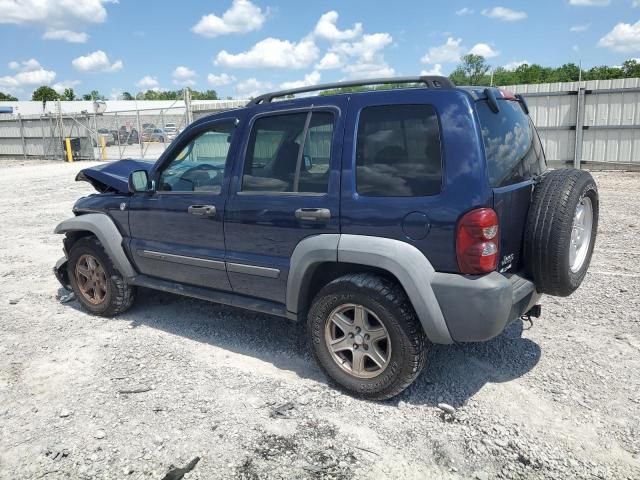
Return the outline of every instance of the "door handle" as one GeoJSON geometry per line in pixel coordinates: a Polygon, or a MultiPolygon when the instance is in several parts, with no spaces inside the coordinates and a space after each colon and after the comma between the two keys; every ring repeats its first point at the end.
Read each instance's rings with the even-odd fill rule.
{"type": "Polygon", "coordinates": [[[325,208],[300,208],[295,211],[295,217],[300,220],[307,221],[323,221],[327,222],[330,220],[331,216],[330,210],[325,208]]]}
{"type": "Polygon", "coordinates": [[[213,205],[193,205],[188,207],[188,213],[193,215],[200,216],[214,217],[216,214],[216,207],[213,205]]]}

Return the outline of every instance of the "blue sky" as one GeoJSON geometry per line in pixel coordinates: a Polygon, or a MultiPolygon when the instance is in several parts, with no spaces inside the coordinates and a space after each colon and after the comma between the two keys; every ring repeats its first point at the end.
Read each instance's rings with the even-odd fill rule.
{"type": "Polygon", "coordinates": [[[492,66],[513,66],[525,62],[554,66],[582,60],[584,68],[602,64],[617,65],[629,58],[640,57],[640,0],[480,0],[376,2],[363,0],[321,1],[268,0],[164,1],[137,0],[0,0],[0,90],[28,100],[34,88],[45,83],[59,90],[70,85],[79,94],[95,89],[115,99],[122,91],[136,92],[147,89],[214,88],[221,96],[248,97],[266,90],[354,78],[451,72],[462,54],[473,52],[485,55],[492,66]]]}

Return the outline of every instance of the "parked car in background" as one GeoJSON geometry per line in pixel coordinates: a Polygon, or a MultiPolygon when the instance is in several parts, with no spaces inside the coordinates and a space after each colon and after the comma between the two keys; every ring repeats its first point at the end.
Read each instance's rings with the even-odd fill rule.
{"type": "Polygon", "coordinates": [[[167,139],[167,140],[171,141],[176,138],[177,134],[178,135],[179,131],[175,123],[167,123],[163,129],[166,135],[167,139]]]}
{"type": "Polygon", "coordinates": [[[165,143],[167,136],[163,129],[157,128],[148,128],[143,131],[142,138],[142,142],[160,142],[165,143]]]}
{"type": "Polygon", "coordinates": [[[122,125],[119,129],[118,134],[120,145],[129,145],[139,143],[140,142],[138,131],[135,129],[128,130],[126,126],[122,125]]]}
{"type": "MultiPolygon", "coordinates": [[[[97,130],[99,139],[104,139],[104,142],[105,146],[110,146],[114,145],[117,142],[116,138],[112,132],[105,128],[101,128],[97,130]]],[[[96,143],[94,139],[94,144],[96,143]]],[[[99,145],[94,145],[97,146],[99,145]]]]}

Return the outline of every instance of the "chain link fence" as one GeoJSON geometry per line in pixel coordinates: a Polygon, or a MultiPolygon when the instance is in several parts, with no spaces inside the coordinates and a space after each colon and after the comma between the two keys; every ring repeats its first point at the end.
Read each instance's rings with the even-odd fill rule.
{"type": "Polygon", "coordinates": [[[164,107],[144,108],[145,102],[130,102],[134,108],[91,113],[87,112],[69,114],[62,111],[61,103],[57,102],[55,112],[38,115],[20,115],[0,114],[0,158],[11,158],[57,160],[114,160],[128,158],[157,159],[185,127],[194,120],[210,114],[242,107],[246,104],[246,100],[209,101],[192,104],[188,92],[183,100],[177,100],[164,107]]]}

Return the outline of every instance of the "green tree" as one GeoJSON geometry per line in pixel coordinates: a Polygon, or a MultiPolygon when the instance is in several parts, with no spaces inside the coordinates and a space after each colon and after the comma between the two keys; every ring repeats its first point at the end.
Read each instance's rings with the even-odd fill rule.
{"type": "Polygon", "coordinates": [[[489,83],[489,78],[487,74],[490,68],[483,56],[472,54],[468,54],[461,57],[461,62],[450,76],[451,80],[455,83],[461,85],[480,85],[489,83]]]}
{"type": "Polygon", "coordinates": [[[47,86],[40,86],[33,92],[32,97],[32,101],[43,101],[43,102],[56,100],[60,97],[58,93],[52,88],[47,86]]]}
{"type": "Polygon", "coordinates": [[[124,91],[121,96],[122,100],[134,100],[133,96],[128,92],[124,91]]]}
{"type": "Polygon", "coordinates": [[[640,77],[640,63],[635,59],[631,59],[624,62],[622,68],[623,73],[626,78],[636,78],[640,77]]]}
{"type": "Polygon", "coordinates": [[[217,100],[218,98],[217,92],[214,90],[207,90],[203,92],[196,91],[192,91],[191,95],[192,99],[197,100],[217,100]]]}
{"type": "Polygon", "coordinates": [[[6,94],[2,92],[0,92],[0,101],[15,101],[19,100],[15,97],[9,94],[6,94]]]}
{"type": "Polygon", "coordinates": [[[101,101],[107,100],[105,96],[101,94],[97,90],[93,90],[89,93],[85,93],[87,94],[82,95],[82,99],[86,101],[99,100],[103,100],[101,101]]]}
{"type": "Polygon", "coordinates": [[[65,88],[65,89],[61,96],[60,95],[61,100],[65,100],[70,101],[76,100],[76,96],[74,91],[73,88],[65,88]]]}
{"type": "Polygon", "coordinates": [[[580,77],[580,67],[572,63],[563,65],[552,72],[549,80],[553,82],[569,82],[578,81],[580,77]]]}
{"type": "Polygon", "coordinates": [[[584,80],[606,80],[624,78],[625,76],[623,69],[618,67],[600,66],[595,67],[587,71],[583,77],[584,80]]]}

